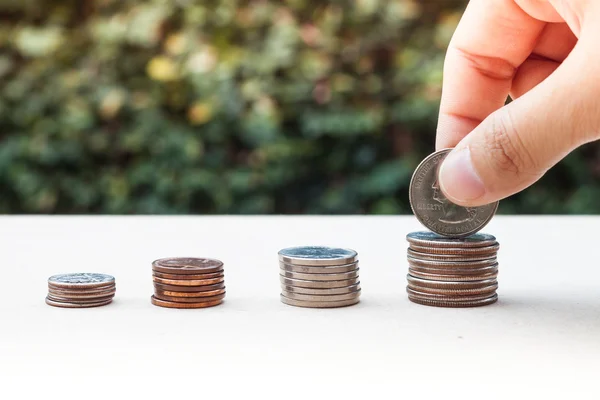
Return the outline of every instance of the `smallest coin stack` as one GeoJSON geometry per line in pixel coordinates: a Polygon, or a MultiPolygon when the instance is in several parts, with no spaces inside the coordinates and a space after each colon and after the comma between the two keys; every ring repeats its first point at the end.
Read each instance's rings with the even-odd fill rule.
{"type": "Polygon", "coordinates": [[[465,238],[455,239],[444,237],[431,232],[415,232],[407,235],[409,272],[407,277],[408,283],[407,289],[409,300],[419,304],[440,307],[472,307],[488,305],[496,302],[498,297],[496,293],[498,286],[498,270],[497,253],[500,246],[493,235],[477,233],[465,238]]]}
{"type": "Polygon", "coordinates": [[[349,306],[358,303],[361,292],[357,254],[355,250],[314,246],[285,248],[279,252],[280,278],[282,292],[280,298],[284,304],[301,307],[316,308],[331,308],[349,306]]]}
{"type": "Polygon", "coordinates": [[[46,303],[52,306],[66,308],[86,308],[102,306],[111,303],[116,292],[116,287],[115,278],[109,275],[94,273],[72,273],[70,274],[62,274],[51,276],[48,280],[48,294],[46,298],[46,303]]]}
{"type": "Polygon", "coordinates": [[[152,262],[154,294],[151,298],[152,304],[162,307],[191,309],[212,307],[221,304],[225,297],[224,269],[222,261],[206,258],[164,258],[152,262]]]}

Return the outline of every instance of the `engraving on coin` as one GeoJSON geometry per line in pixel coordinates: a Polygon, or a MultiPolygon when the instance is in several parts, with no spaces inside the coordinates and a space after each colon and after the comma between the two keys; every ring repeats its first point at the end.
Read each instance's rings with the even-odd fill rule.
{"type": "Polygon", "coordinates": [[[280,261],[288,264],[301,265],[326,265],[330,266],[339,265],[350,264],[356,261],[357,252],[353,250],[340,248],[335,248],[320,246],[302,246],[283,249],[278,252],[280,261]]]}
{"type": "Polygon", "coordinates": [[[68,274],[61,274],[52,276],[48,279],[48,283],[57,287],[70,287],[85,286],[89,287],[99,285],[107,285],[112,283],[116,280],[114,277],[109,275],[96,273],[72,273],[68,274]]]}
{"type": "Polygon", "coordinates": [[[498,202],[478,207],[463,207],[450,202],[444,195],[440,189],[438,179],[439,166],[452,149],[445,149],[436,152],[425,158],[416,169],[410,182],[409,197],[412,210],[419,221],[427,228],[440,235],[457,238],[469,236],[483,228],[491,219],[497,210],[498,202]]]}

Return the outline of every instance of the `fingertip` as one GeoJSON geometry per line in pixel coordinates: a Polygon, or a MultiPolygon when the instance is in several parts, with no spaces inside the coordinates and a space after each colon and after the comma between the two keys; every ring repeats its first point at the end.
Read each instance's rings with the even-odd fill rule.
{"type": "Polygon", "coordinates": [[[439,178],[440,188],[446,197],[453,203],[464,206],[476,206],[485,197],[486,189],[483,181],[475,169],[472,161],[470,149],[465,147],[451,151],[441,165],[439,172],[439,178]]]}

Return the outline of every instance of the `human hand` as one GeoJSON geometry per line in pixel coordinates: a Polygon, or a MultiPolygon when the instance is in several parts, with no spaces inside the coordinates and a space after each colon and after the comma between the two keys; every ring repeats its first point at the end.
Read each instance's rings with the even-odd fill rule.
{"type": "Polygon", "coordinates": [[[471,0],[452,39],[445,61],[443,90],[436,142],[437,149],[455,147],[440,167],[439,180],[442,191],[452,202],[465,206],[479,206],[507,197],[533,184],[549,169],[575,148],[600,137],[600,0],[471,0]],[[508,94],[514,101],[504,106],[508,94]]]}

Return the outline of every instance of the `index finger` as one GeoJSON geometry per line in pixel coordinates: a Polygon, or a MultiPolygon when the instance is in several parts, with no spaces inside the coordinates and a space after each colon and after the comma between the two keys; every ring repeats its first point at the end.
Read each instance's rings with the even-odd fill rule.
{"type": "Polygon", "coordinates": [[[436,149],[453,147],[488,116],[505,104],[515,72],[533,51],[537,40],[546,23],[535,19],[519,7],[514,0],[471,0],[455,32],[448,49],[443,72],[444,78],[436,142],[436,149]]]}

